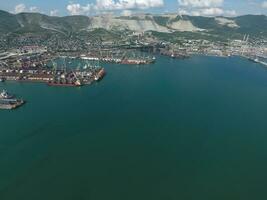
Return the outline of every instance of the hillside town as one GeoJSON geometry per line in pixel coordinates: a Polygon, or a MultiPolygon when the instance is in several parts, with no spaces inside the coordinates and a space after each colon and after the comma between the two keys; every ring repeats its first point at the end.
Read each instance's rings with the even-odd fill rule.
{"type": "MultiPolygon", "coordinates": [[[[267,57],[267,40],[257,40],[249,38],[249,35],[245,35],[241,40],[230,40],[226,42],[204,40],[202,39],[187,39],[179,38],[179,43],[173,43],[166,41],[160,41],[159,39],[148,33],[132,33],[128,38],[121,41],[113,41],[112,39],[104,41],[87,41],[77,40],[77,38],[71,39],[56,38],[56,36],[44,43],[35,38],[35,42],[31,39],[22,37],[19,41],[14,41],[14,46],[2,47],[0,54],[0,66],[3,67],[17,68],[34,67],[46,67],[49,62],[54,59],[61,56],[64,57],[78,58],[88,60],[119,63],[120,64],[149,64],[155,62],[155,56],[162,55],[172,58],[184,59],[194,55],[221,56],[221,57],[236,56],[242,56],[251,59],[262,59],[263,62],[267,57]]],[[[0,41],[1,45],[5,43],[5,41],[0,41]]]]}

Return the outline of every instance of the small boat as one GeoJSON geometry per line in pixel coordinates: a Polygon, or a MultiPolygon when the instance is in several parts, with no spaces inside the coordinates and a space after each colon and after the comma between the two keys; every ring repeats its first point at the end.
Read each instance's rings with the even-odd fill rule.
{"type": "Polygon", "coordinates": [[[10,95],[6,90],[3,90],[0,94],[0,109],[14,109],[19,107],[25,103],[25,101],[21,99],[16,99],[14,95],[10,95]]]}
{"type": "Polygon", "coordinates": [[[2,77],[0,77],[0,82],[5,82],[6,79],[2,77]]]}
{"type": "Polygon", "coordinates": [[[10,99],[14,98],[14,95],[9,94],[6,90],[3,90],[0,94],[0,99],[10,99]]]}

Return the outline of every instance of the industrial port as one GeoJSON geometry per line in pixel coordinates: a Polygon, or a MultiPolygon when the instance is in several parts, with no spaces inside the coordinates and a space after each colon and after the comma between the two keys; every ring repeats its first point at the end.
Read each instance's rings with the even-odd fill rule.
{"type": "MultiPolygon", "coordinates": [[[[106,74],[105,68],[101,66],[107,63],[112,63],[130,65],[141,65],[150,64],[155,62],[155,57],[137,55],[131,51],[131,55],[127,55],[126,52],[122,53],[119,51],[98,51],[83,53],[71,52],[73,53],[62,53],[48,52],[46,48],[37,46],[25,46],[25,47],[0,54],[0,82],[10,82],[14,81],[19,82],[30,82],[43,83],[50,87],[80,87],[98,82],[102,80],[106,74]]],[[[14,109],[19,107],[25,103],[25,101],[17,99],[13,95],[9,95],[5,90],[1,93],[0,102],[0,109],[14,109]]]]}
{"type": "MultiPolygon", "coordinates": [[[[105,68],[105,64],[110,63],[134,66],[147,65],[155,63],[157,55],[165,56],[171,59],[186,59],[194,55],[203,55],[224,57],[235,56],[239,56],[267,67],[267,54],[266,41],[259,42],[249,38],[249,35],[244,35],[244,38],[240,40],[232,40],[227,44],[220,42],[212,42],[204,40],[182,40],[179,45],[167,42],[159,41],[152,37],[140,37],[133,45],[118,45],[108,42],[102,42],[96,45],[91,43],[89,48],[82,50],[77,50],[79,47],[71,46],[75,49],[51,49],[50,47],[41,45],[27,45],[16,48],[9,48],[8,50],[0,52],[0,82],[18,81],[19,82],[35,82],[43,83],[50,87],[80,87],[98,82],[102,80],[106,74],[105,68]]],[[[12,98],[4,98],[3,95],[0,99],[0,109],[14,109],[24,104],[24,101],[12,98]]]]}
{"type": "Polygon", "coordinates": [[[105,74],[105,69],[99,64],[103,65],[106,63],[114,63],[128,65],[140,65],[151,64],[156,61],[155,57],[144,53],[142,55],[138,55],[134,50],[123,51],[119,50],[97,50],[85,52],[48,52],[46,47],[32,46],[25,46],[25,47],[0,54],[0,81],[10,81],[8,80],[19,81],[44,82],[51,86],[78,86],[87,85],[102,79],[105,74]],[[73,62],[80,63],[75,66],[68,66],[69,62],[73,62]]]}
{"type": "Polygon", "coordinates": [[[17,54],[9,54],[1,58],[0,79],[1,82],[6,81],[37,82],[41,82],[45,83],[50,86],[81,86],[90,84],[98,80],[102,79],[105,74],[104,68],[100,66],[99,62],[93,65],[88,62],[82,66],[74,68],[69,67],[67,62],[65,60],[69,57],[65,57],[54,54],[52,54],[37,48],[38,47],[32,47],[32,50],[29,52],[17,54]],[[57,63],[58,60],[63,60],[63,63],[57,63]]]}

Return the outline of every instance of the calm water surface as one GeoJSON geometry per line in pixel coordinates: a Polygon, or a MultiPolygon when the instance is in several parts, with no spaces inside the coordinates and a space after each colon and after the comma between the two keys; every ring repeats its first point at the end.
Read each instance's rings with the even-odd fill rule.
{"type": "Polygon", "coordinates": [[[105,64],[108,74],[101,82],[88,87],[76,88],[52,88],[43,84],[11,83],[0,84],[0,89],[5,88],[28,101],[21,109],[11,111],[0,111],[0,200],[16,200],[20,199],[35,200],[148,200],[235,200],[242,199],[267,200],[267,69],[260,65],[238,58],[195,57],[185,60],[173,60],[163,57],[159,57],[156,64],[140,67],[105,64]]]}

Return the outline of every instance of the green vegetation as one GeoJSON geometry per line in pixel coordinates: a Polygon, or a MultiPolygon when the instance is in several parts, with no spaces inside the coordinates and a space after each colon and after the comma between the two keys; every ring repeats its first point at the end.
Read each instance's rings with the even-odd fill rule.
{"type": "Polygon", "coordinates": [[[0,34],[4,34],[7,33],[12,32],[19,28],[20,26],[16,18],[16,16],[4,11],[1,11],[0,9],[0,34]]]}
{"type": "Polygon", "coordinates": [[[153,17],[155,22],[160,25],[162,26],[166,26],[168,21],[169,21],[169,18],[167,17],[159,16],[155,16],[153,17]]]}
{"type": "MultiPolygon", "coordinates": [[[[76,38],[85,37],[95,38],[101,40],[115,40],[125,39],[127,33],[131,32],[131,30],[126,30],[122,32],[121,27],[114,26],[110,31],[102,28],[88,31],[93,19],[85,16],[53,17],[37,13],[22,13],[15,15],[4,11],[0,11],[0,37],[8,34],[9,41],[17,37],[26,36],[47,38],[57,33],[57,37],[68,38],[75,36],[76,38]]],[[[232,18],[225,18],[226,20],[230,20],[237,25],[232,27],[218,22],[214,17],[179,16],[169,17],[166,15],[146,15],[144,16],[125,16],[119,17],[120,19],[131,20],[144,20],[142,19],[151,20],[161,26],[168,28],[168,24],[182,19],[190,21],[194,26],[200,29],[204,29],[203,31],[193,32],[183,32],[175,31],[171,33],[152,32],[153,36],[157,37],[160,41],[178,42],[182,39],[203,39],[211,41],[226,41],[229,39],[242,39],[245,34],[249,34],[253,38],[267,38],[267,17],[263,15],[249,15],[232,18]]]]}

